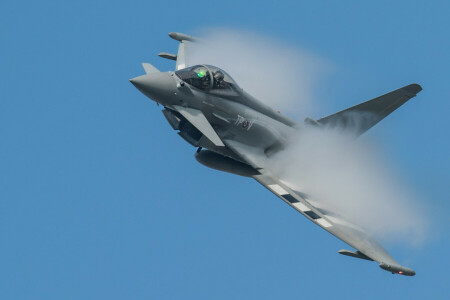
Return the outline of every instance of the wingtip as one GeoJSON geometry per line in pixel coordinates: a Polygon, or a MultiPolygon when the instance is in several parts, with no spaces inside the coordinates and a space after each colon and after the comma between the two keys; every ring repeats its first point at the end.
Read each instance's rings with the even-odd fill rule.
{"type": "Polygon", "coordinates": [[[419,92],[423,90],[422,89],[421,85],[417,84],[418,83],[414,83],[409,85],[405,87],[404,88],[406,92],[407,90],[407,92],[415,95],[419,93],[419,92]]]}
{"type": "Polygon", "coordinates": [[[177,32],[170,32],[169,35],[169,37],[180,42],[186,41],[190,41],[192,42],[197,40],[198,39],[194,37],[189,35],[177,32]]]}
{"type": "Polygon", "coordinates": [[[392,274],[398,274],[406,276],[415,276],[416,274],[416,272],[412,269],[403,266],[397,265],[390,265],[385,263],[381,263],[380,262],[379,267],[387,271],[392,272],[392,274]]]}
{"type": "Polygon", "coordinates": [[[175,38],[177,34],[177,32],[171,32],[168,34],[170,38],[175,39],[175,38]]]}

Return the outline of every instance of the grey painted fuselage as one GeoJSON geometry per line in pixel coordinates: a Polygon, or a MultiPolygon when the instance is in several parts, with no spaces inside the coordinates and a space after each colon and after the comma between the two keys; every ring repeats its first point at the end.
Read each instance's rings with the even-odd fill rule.
{"type": "MultiPolygon", "coordinates": [[[[163,105],[167,111],[165,115],[170,114],[180,117],[178,113],[179,107],[198,110],[202,112],[221,140],[233,140],[263,150],[267,153],[282,148],[284,143],[295,130],[296,123],[280,113],[273,110],[239,88],[229,93],[212,90],[203,91],[184,82],[172,72],[155,72],[131,79],[132,83],[142,92],[153,100],[163,105]]],[[[226,156],[239,160],[228,147],[216,145],[206,138],[201,138],[195,143],[190,143],[195,146],[206,148],[226,156]]],[[[183,128],[176,128],[183,132],[183,128]]]]}
{"type": "Polygon", "coordinates": [[[308,192],[294,184],[284,181],[272,171],[271,155],[285,148],[291,137],[305,126],[314,126],[318,128],[336,127],[342,130],[346,130],[358,137],[417,94],[422,88],[417,84],[412,84],[318,120],[307,118],[304,125],[300,125],[265,105],[241,89],[226,72],[214,66],[206,65],[185,66],[184,57],[184,41],[193,38],[185,35],[174,34],[174,39],[181,39],[178,56],[163,53],[164,57],[177,60],[177,72],[160,72],[150,64],[142,64],[147,74],[129,80],[146,96],[164,106],[163,114],[173,129],[178,130],[178,134],[189,143],[198,149],[195,155],[197,161],[208,167],[230,173],[253,178],[293,208],[318,225],[356,249],[358,251],[340,250],[341,254],[367,260],[375,260],[382,269],[397,274],[411,276],[415,275],[415,271],[399,264],[388,252],[363,230],[329,210],[319,199],[314,199],[308,192]]]}

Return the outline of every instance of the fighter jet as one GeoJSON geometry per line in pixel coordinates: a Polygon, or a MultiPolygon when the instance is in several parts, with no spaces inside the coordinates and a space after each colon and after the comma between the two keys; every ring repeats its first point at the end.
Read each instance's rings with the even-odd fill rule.
{"type": "Polygon", "coordinates": [[[279,198],[314,223],[354,248],[356,250],[340,250],[339,253],[351,257],[377,262],[381,268],[394,274],[414,276],[416,271],[399,264],[385,249],[362,229],[342,216],[334,213],[325,207],[311,194],[276,176],[268,163],[271,156],[285,148],[291,136],[306,126],[321,128],[336,126],[351,131],[357,136],[361,135],[417,94],[423,89],[417,84],[411,84],[373,99],[317,120],[308,117],[302,124],[297,123],[259,101],[242,89],[227,72],[215,66],[205,64],[199,65],[187,65],[186,45],[200,41],[196,38],[185,34],[173,32],[168,35],[179,43],[177,54],[159,53],[160,57],[175,61],[175,71],[161,72],[149,63],[142,64],[146,74],[130,79],[131,83],[146,96],[164,107],[162,112],[173,129],[187,142],[198,149],[194,156],[201,164],[214,169],[255,179],[279,198]],[[355,116],[360,117],[355,123],[355,116]]]}

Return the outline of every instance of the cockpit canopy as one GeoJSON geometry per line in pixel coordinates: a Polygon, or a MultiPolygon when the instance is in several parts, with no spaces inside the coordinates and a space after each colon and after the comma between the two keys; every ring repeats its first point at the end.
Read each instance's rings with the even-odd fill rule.
{"type": "Polygon", "coordinates": [[[226,94],[236,94],[238,87],[234,80],[224,71],[219,68],[209,65],[197,65],[174,72],[182,80],[190,85],[194,86],[194,87],[204,91],[208,91],[213,93],[226,94]]]}

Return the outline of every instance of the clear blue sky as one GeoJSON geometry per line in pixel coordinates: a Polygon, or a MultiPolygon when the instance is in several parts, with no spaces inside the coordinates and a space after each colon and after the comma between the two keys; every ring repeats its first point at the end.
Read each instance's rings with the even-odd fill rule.
{"type": "Polygon", "coordinates": [[[275,1],[175,1],[3,1],[0,8],[0,299],[311,299],[350,299],[354,298],[385,299],[449,299],[449,188],[450,40],[450,6],[448,1],[275,1]],[[160,51],[176,52],[176,42],[168,38],[167,33],[177,31],[191,34],[210,26],[243,28],[270,35],[307,49],[329,60],[336,68],[323,82],[320,92],[324,110],[312,117],[319,117],[413,82],[420,83],[424,89],[422,93],[368,133],[383,140],[388,154],[404,175],[406,181],[420,190],[432,221],[426,245],[415,248],[399,245],[386,245],[395,258],[418,271],[415,277],[392,276],[378,268],[376,264],[340,256],[337,251],[347,246],[307,220],[253,181],[208,169],[194,161],[194,149],[175,134],[165,120],[156,105],[142,95],[128,82],[129,78],[142,74],[140,62],[149,61],[162,70],[174,69],[172,62],[156,57],[160,51]]]}

